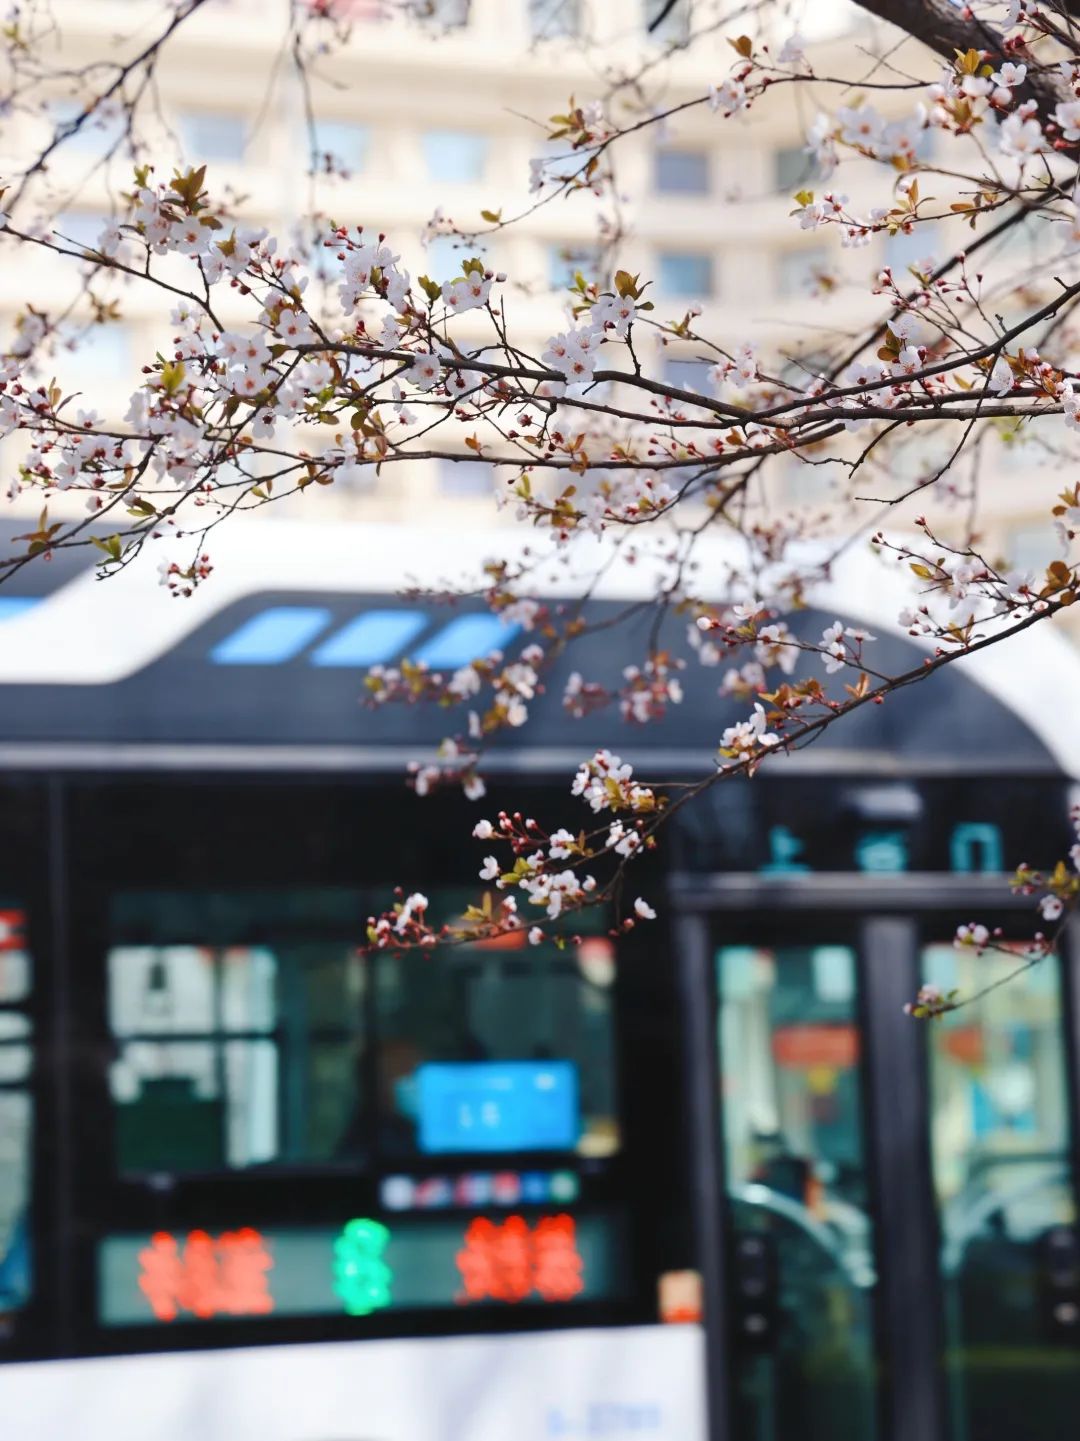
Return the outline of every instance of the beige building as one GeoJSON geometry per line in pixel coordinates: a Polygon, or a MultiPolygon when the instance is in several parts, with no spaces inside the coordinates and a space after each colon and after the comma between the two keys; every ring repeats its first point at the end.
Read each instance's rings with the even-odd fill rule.
{"type": "MultiPolygon", "coordinates": [[[[539,353],[547,336],[566,325],[566,281],[575,268],[591,275],[601,219],[619,226],[621,264],[651,280],[657,317],[672,320],[699,305],[701,330],[732,349],[743,340],[809,359],[837,332],[856,336],[878,309],[866,286],[884,262],[901,268],[933,248],[933,229],[844,251],[834,230],[802,231],[790,214],[795,189],[823,187],[803,146],[815,112],[798,86],[778,86],[743,116],[726,120],[702,104],[621,140],[615,151],[618,204],[580,193],[538,205],[528,189],[530,159],[568,153],[545,139],[545,117],[606,94],[619,77],[641,76],[632,92],[643,114],[700,97],[727,73],[733,58],[725,26],[681,50],[682,25],[705,26],[707,5],[679,6],[656,36],[646,28],[660,0],[420,0],[427,19],[407,18],[379,0],[336,0],[335,14],[348,16],[351,32],[317,20],[306,29],[307,93],[288,58],[286,5],[268,0],[218,0],[187,21],[172,40],[139,107],[139,129],[160,172],[171,162],[207,162],[210,189],[232,196],[237,215],[283,234],[313,210],[387,235],[411,273],[449,279],[474,250],[445,235],[422,242],[437,207],[457,228],[487,230],[481,210],[524,218],[487,238],[481,254],[510,278],[502,288],[512,335],[539,353]],[[308,101],[315,119],[315,147],[333,173],[309,180],[308,101]]],[[[285,503],[301,511],[468,525],[491,519],[491,467],[466,460],[397,466],[359,486],[323,489],[285,503]]],[[[122,146],[105,159],[120,133],[107,116],[103,126],[63,142],[35,192],[58,232],[81,244],[95,240],[130,177],[131,159],[122,146]]],[[[122,317],[97,331],[91,344],[57,362],[57,376],[105,409],[123,406],[143,364],[168,337],[160,297],[136,286],[121,293],[122,317]]],[[[150,0],[56,0],[66,53],[83,63],[135,53],[159,27],[165,12],[150,0]]],[[[1000,484],[986,487],[987,528],[995,544],[1036,560],[1047,532],[1042,485],[1018,503],[1010,476],[1026,463],[1010,448],[1000,484]]],[[[0,276],[0,307],[12,314],[24,297],[55,315],[59,296],[71,296],[70,332],[76,334],[87,309],[68,265],[42,252],[0,276]]],[[[821,506],[843,486],[842,468],[813,469],[792,461],[770,503],[821,506]]],[[[843,168],[835,182],[858,212],[884,202],[893,178],[886,168],[864,162],[843,168]]],[[[818,73],[852,73],[882,35],[869,28],[817,43],[818,73]]],[[[49,117],[17,116],[5,140],[8,164],[71,112],[77,96],[58,91],[49,117]]],[[[690,344],[643,359],[681,385],[705,389],[708,364],[690,344]]],[[[906,445],[885,478],[917,479],[951,436],[906,445]]],[[[999,469],[1001,444],[984,446],[980,465],[999,469]]],[[[475,313],[457,322],[466,337],[487,323],[475,313]]],[[[903,95],[874,101],[901,114],[912,102],[903,95]]]]}

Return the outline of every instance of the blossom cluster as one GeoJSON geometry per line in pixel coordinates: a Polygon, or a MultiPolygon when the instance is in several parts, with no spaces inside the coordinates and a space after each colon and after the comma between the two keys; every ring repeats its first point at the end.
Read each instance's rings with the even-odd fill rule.
{"type": "Polygon", "coordinates": [[[595,814],[609,809],[614,812],[627,811],[640,814],[653,812],[662,807],[664,801],[649,787],[643,786],[633,779],[633,767],[606,749],[600,749],[579,767],[571,786],[571,794],[580,797],[595,814]]]}
{"type": "MultiPolygon", "coordinates": [[[[484,818],[473,827],[473,837],[486,841],[500,841],[510,847],[513,862],[504,865],[493,853],[486,856],[478,874],[481,880],[493,882],[497,890],[518,892],[529,907],[542,908],[548,922],[590,904],[599,891],[595,875],[578,871],[581,863],[608,855],[621,864],[629,860],[647,845],[640,822],[628,824],[617,818],[609,826],[606,833],[591,837],[582,832],[577,835],[562,827],[546,835],[534,819],[502,811],[494,823],[484,818]]],[[[652,919],[656,912],[640,897],[634,903],[634,915],[640,919],[652,919]]],[[[529,942],[536,945],[546,934],[540,925],[529,929],[529,942]]]]}
{"type": "Polygon", "coordinates": [[[652,310],[651,302],[641,302],[641,292],[636,278],[621,270],[615,275],[615,291],[597,294],[585,308],[582,323],[549,338],[541,357],[544,366],[563,377],[561,381],[544,381],[543,392],[544,398],[556,398],[568,394],[577,394],[593,382],[604,338],[628,340],[639,310],[652,310]]]}

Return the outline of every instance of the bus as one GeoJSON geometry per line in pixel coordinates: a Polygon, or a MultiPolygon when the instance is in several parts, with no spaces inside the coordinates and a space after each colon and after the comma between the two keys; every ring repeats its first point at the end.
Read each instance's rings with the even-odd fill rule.
{"type": "MultiPolygon", "coordinates": [[[[89,554],[71,550],[17,572],[0,597],[0,1404],[8,1436],[87,1441],[485,1441],[644,1437],[654,1441],[999,1441],[1060,1436],[1080,1399],[1080,1256],[1076,1237],[1077,965],[1069,949],[930,1027],[902,1013],[922,982],[976,990],[1014,965],[953,946],[958,921],[994,921],[1019,943],[1032,929],[1031,903],[1008,890],[1011,865],[1049,863],[1068,849],[1071,782],[1080,772],[1080,662],[1047,626],[852,715],[821,742],[702,797],[634,877],[661,919],[619,936],[605,914],[577,921],[581,944],[525,946],[517,935],[433,954],[367,954],[364,924],[404,885],[424,891],[432,915],[452,918],[481,888],[468,830],[502,805],[563,824],[573,769],[600,744],[619,751],[649,780],[698,776],[740,706],[717,695],[718,673],[689,656],[685,618],[669,617],[659,643],[688,659],[682,703],[648,727],[609,714],[569,717],[555,674],[525,727],[492,742],[484,800],[408,791],[403,772],[461,724],[436,707],[364,706],[364,670],[408,655],[444,671],[529,638],[471,599],[448,607],[427,594],[509,547],[502,535],[438,538],[415,530],[267,522],[220,531],[211,580],[188,600],[168,598],[148,563],[98,582],[89,554]]],[[[651,641],[641,563],[607,566],[565,667],[609,686],[651,641]]],[[[919,660],[889,581],[853,554],[791,624],[811,638],[838,615],[873,630],[877,668],[898,673],[919,660]]],[[[573,600],[581,578],[553,570],[537,587],[554,608],[573,600]]],[[[706,555],[720,599],[726,551],[706,555]]]]}

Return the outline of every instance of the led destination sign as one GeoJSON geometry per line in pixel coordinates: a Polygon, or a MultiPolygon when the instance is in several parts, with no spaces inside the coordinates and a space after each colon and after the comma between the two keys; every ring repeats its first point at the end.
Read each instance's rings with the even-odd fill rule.
{"type": "Polygon", "coordinates": [[[109,1236],[99,1245],[99,1317],[104,1325],[137,1325],[259,1317],[346,1314],[365,1316],[385,1309],[462,1307],[476,1304],[539,1305],[611,1298],[621,1294],[620,1228],[612,1216],[557,1213],[525,1216],[504,1213],[470,1219],[396,1219],[389,1225],[373,1218],[354,1218],[338,1230],[317,1228],[257,1230],[249,1227],[215,1233],[202,1230],[109,1236]]]}

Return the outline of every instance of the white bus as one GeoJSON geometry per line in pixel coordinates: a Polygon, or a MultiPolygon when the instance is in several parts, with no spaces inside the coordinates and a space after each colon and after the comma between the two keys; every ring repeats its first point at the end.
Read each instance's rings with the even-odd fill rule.
{"type": "MultiPolygon", "coordinates": [[[[427,893],[433,915],[452,916],[476,891],[481,852],[465,842],[475,817],[508,804],[562,824],[574,765],[605,743],[660,781],[701,774],[739,706],[717,695],[718,673],[690,657],[684,616],[668,615],[657,644],[688,657],[683,702],[653,726],[565,713],[556,674],[527,726],[492,745],[485,802],[409,793],[403,769],[464,723],[441,709],[362,704],[364,669],[409,655],[442,670],[531,639],[471,600],[449,607],[397,588],[455,580],[508,543],[500,536],[454,538],[452,549],[417,532],[268,523],[220,531],[212,579],[189,600],[168,599],[148,562],[100,583],[82,552],[26,567],[0,590],[0,1406],[4,1436],[27,1441],[628,1441],[787,1441],[999,1441],[1019,1407],[1030,1438],[1055,1437],[1080,1398],[1072,1326],[1074,1045],[1069,1027],[1074,961],[1057,959],[996,1002],[925,1035],[900,1013],[921,979],[949,975],[952,930],[977,913],[1029,930],[1002,872],[1059,854],[1080,737],[1059,716],[1080,711],[1080,668],[1069,645],[1042,629],[853,715],[821,742],[705,799],[638,874],[661,919],[615,942],[600,915],[578,948],[484,944],[436,956],[364,954],[364,922],[402,883],[427,893]]],[[[648,575],[613,564],[583,613],[588,627],[563,666],[611,687],[649,643],[648,575]]],[[[852,555],[793,624],[814,638],[838,614],[873,630],[875,667],[896,674],[921,654],[896,628],[896,587],[852,555]]],[[[552,572],[536,586],[554,612],[573,603],[580,579],[552,572]]]]}

